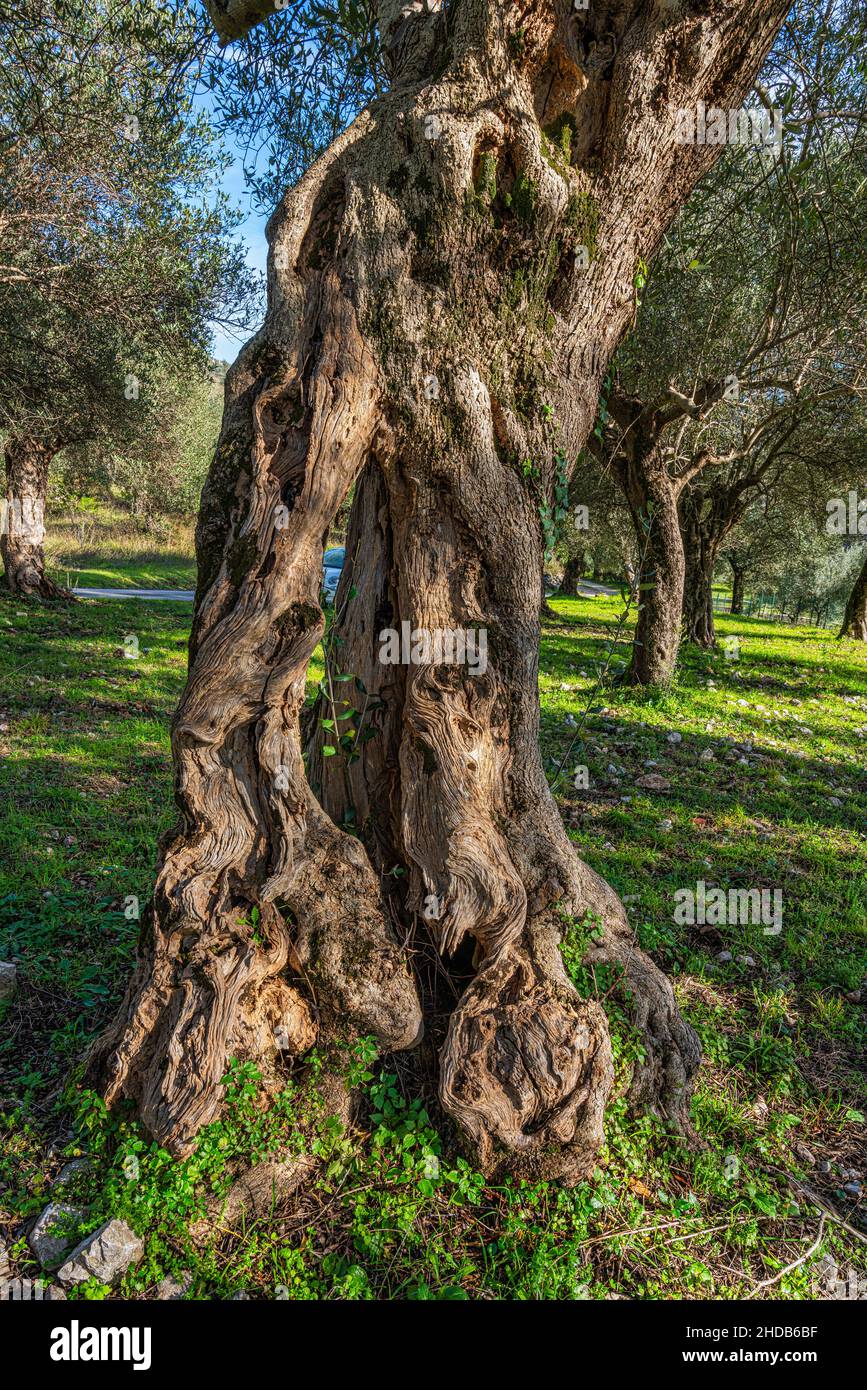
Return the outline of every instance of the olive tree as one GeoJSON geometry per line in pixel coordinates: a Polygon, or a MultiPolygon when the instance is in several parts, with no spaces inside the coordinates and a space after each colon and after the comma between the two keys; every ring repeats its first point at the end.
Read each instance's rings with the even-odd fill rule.
{"type": "MultiPolygon", "coordinates": [[[[372,1036],[383,1051],[425,1046],[442,1103],[479,1165],[577,1181],[594,1166],[614,1075],[606,1014],[569,983],[558,946],[569,921],[596,921],[588,959],[609,965],[643,1039],[629,1094],[686,1134],[698,1041],[677,1010],[670,982],[637,946],[617,894],[575,855],[545,778],[538,743],[539,600],[547,521],[592,428],[607,364],[635,315],[638,271],[719,149],[679,141],[680,114],[701,100],[729,110],[741,105],[785,15],[782,0],[595,0],[586,11],[565,0],[453,0],[449,5],[381,1],[376,12],[379,56],[389,84],[285,193],[269,222],[268,316],[228,375],[223,426],[197,524],[199,575],[187,683],[172,728],[179,824],[165,844],[129,996],[92,1066],[110,1101],[130,1096],[151,1133],[180,1154],[218,1111],[228,1058],[246,1058],[276,1087],[287,1061],[346,1036],[372,1036]],[[324,537],[351,484],[356,483],[333,632],[347,705],[302,734],[306,671],[325,624],[318,600],[324,537]],[[421,1042],[429,1007],[408,964],[407,932],[430,932],[455,995],[444,1036],[421,1042]],[[422,648],[412,661],[383,659],[382,632],[400,633],[403,622],[424,633],[486,637],[486,662],[441,661],[422,648]]],[[[209,9],[221,37],[235,42],[266,10],[257,0],[212,0],[209,9]]]]}
{"type": "Polygon", "coordinates": [[[156,388],[170,377],[200,374],[207,361],[210,319],[248,321],[255,288],[231,234],[237,221],[225,198],[212,190],[225,159],[209,122],[193,111],[185,76],[200,43],[197,27],[183,7],[173,12],[151,0],[51,0],[20,5],[0,5],[0,434],[5,439],[6,505],[0,541],[7,585],[21,595],[57,596],[58,589],[44,573],[45,498],[50,461],[63,449],[86,451],[132,448],[155,435],[165,405],[156,388]]]}

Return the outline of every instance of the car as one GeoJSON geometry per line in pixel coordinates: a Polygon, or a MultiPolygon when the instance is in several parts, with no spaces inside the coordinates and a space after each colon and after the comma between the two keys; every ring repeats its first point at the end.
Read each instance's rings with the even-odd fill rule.
{"type": "Polygon", "coordinates": [[[322,588],[325,599],[328,604],[333,604],[340,577],[345,560],[345,547],[334,547],[325,551],[323,558],[323,579],[322,588]]]}

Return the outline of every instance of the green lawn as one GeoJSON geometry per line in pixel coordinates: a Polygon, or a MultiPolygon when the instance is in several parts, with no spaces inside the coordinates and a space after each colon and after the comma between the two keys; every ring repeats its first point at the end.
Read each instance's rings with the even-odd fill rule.
{"type": "MultiPolygon", "coordinates": [[[[687,1153],[654,1122],[627,1117],[621,1100],[610,1107],[605,1150],[594,1178],[569,1192],[542,1184],[488,1185],[456,1156],[448,1128],[426,1113],[401,1070],[393,1083],[360,1054],[347,1063],[371,1101],[363,1128],[345,1135],[319,1116],[300,1081],[267,1118],[255,1106],[255,1077],[233,1078],[227,1118],[205,1132],[197,1155],[179,1165],[146,1141],[130,1118],[108,1119],[76,1085],[85,1048],[115,1007],[128,972],[137,928],[123,913],[124,901],[149,895],[158,836],[173,822],[167,723],[183,682],[190,605],[111,601],[48,609],[0,599],[0,780],[0,959],[17,959],[21,985],[0,1019],[0,1230],[19,1274],[36,1276],[20,1223],[43,1208],[64,1156],[87,1146],[95,1165],[78,1183],[92,1207],[88,1229],[107,1214],[124,1215],[146,1239],[146,1258],[122,1286],[128,1296],[149,1297],[163,1275],[188,1271],[192,1296],[228,1297],[243,1287],[253,1296],[462,1298],[742,1297],[810,1249],[821,1212],[787,1177],[805,1182],[837,1216],[867,1231],[857,1184],[865,1178],[863,1049],[867,978],[867,652],[822,630],[721,618],[719,655],[687,652],[671,692],[651,697],[610,684],[591,701],[596,669],[616,628],[617,600],[554,600],[541,659],[542,747],[551,775],[565,762],[557,792],[575,845],[622,893],[640,941],[669,974],[705,1049],[693,1113],[707,1148],[687,1153]],[[202,1217],[230,1182],[233,1165],[279,1145],[308,1143],[312,1124],[324,1162],[320,1182],[264,1220],[231,1226],[202,1217]],[[777,936],[753,926],[676,926],[673,894],[698,882],[783,891],[783,926],[777,936]],[[658,792],[636,786],[651,771],[671,784],[658,792]],[[576,765],[588,767],[589,791],[571,786],[576,765]],[[130,636],[138,640],[139,659],[126,658],[130,636]]],[[[829,1217],[819,1252],[757,1295],[772,1298],[817,1297],[817,1261],[829,1252],[842,1270],[865,1270],[864,1244],[829,1217]]],[[[605,988],[581,967],[581,927],[567,936],[566,961],[582,989],[605,988]]],[[[607,996],[622,1077],[634,1042],[624,1019],[607,996]]]]}
{"type": "Polygon", "coordinates": [[[56,512],[49,517],[46,556],[48,572],[55,581],[69,588],[196,588],[196,572],[192,528],[188,523],[164,524],[164,535],[150,533],[118,504],[94,500],[91,505],[70,513],[56,512]]]}
{"type": "Polygon", "coordinates": [[[55,565],[50,567],[49,573],[56,582],[74,590],[81,588],[115,588],[122,589],[145,588],[181,588],[194,590],[196,585],[196,566],[194,561],[182,554],[158,554],[130,565],[122,556],[114,559],[96,556],[91,561],[75,567],[55,565]]]}

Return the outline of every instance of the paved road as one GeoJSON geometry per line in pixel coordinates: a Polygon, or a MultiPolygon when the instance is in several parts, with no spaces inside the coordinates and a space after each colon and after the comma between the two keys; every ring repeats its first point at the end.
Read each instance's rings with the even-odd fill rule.
{"type": "MultiPolygon", "coordinates": [[[[195,591],[183,589],[105,588],[82,588],[75,589],[76,596],[88,598],[130,599],[184,601],[193,601],[195,591]]],[[[619,593],[618,588],[581,580],[580,585],[580,596],[587,597],[598,595],[615,595],[619,593]]]]}
{"type": "Polygon", "coordinates": [[[586,597],[601,595],[611,596],[620,594],[619,588],[600,584],[591,581],[579,580],[579,587],[580,591],[579,596],[586,597]]]}
{"type": "Polygon", "coordinates": [[[127,599],[132,598],[151,600],[193,601],[195,591],[183,589],[104,588],[91,588],[79,587],[73,591],[78,597],[91,598],[127,599]]]}

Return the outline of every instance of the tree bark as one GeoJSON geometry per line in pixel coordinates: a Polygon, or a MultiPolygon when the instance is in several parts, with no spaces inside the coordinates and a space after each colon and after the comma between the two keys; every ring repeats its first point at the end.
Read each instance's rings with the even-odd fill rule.
{"type": "Polygon", "coordinates": [[[623,678],[627,683],[649,686],[666,686],[673,678],[679,647],[684,585],[684,553],[678,517],[678,492],[655,442],[645,443],[637,426],[628,439],[626,457],[616,464],[616,470],[627,500],[635,531],[639,567],[636,576],[638,612],[630,664],[623,678]]]}
{"type": "Polygon", "coordinates": [[[578,594],[580,582],[583,573],[585,558],[585,553],[582,551],[568,557],[565,567],[559,591],[562,595],[573,596],[578,594]]]}
{"type": "Polygon", "coordinates": [[[847,637],[854,640],[867,641],[867,555],[848,599],[839,637],[847,637]]]}
{"type": "Polygon", "coordinates": [[[124,1007],[91,1066],[110,1098],[133,1096],[150,1131],[180,1154],[220,1106],[220,1080],[230,1056],[252,1058],[275,1086],[284,1060],[337,1036],[372,1034],[384,1050],[409,1047],[420,1035],[423,1001],[399,942],[432,936],[456,996],[437,1057],[440,1099],[480,1166],[577,1181],[593,1168],[613,1078],[605,1012],[572,988],[558,950],[564,922],[594,912],[604,928],[590,959],[614,964],[644,1042],[630,1092],[688,1134],[690,1081],[700,1056],[696,1037],[678,1015],[669,981],[637,947],[616,894],[575,857],[540,765],[537,675],[543,503],[553,500],[558,453],[573,458],[589,436],[605,368],[634,311],[633,273],[714,153],[675,144],[675,110],[700,96],[728,107],[741,99],[784,13],[780,0],[716,0],[713,23],[689,10],[677,19],[642,5],[601,6],[590,20],[564,5],[535,4],[528,15],[489,0],[466,0],[443,11],[381,16],[394,86],[303,177],[270,220],[269,315],[229,375],[223,429],[198,520],[199,581],[186,687],[172,729],[180,826],[165,842],[137,970],[124,1007]],[[322,550],[332,516],[357,478],[333,646],[351,699],[347,740],[308,720],[305,774],[300,717],[308,661],[324,627],[318,599],[322,550]],[[381,632],[410,628],[487,634],[486,669],[424,659],[407,664],[383,661],[381,632]],[[571,159],[552,159],[547,135],[565,115],[576,123],[571,159]],[[587,25],[610,25],[611,56],[597,72],[587,25]],[[575,247],[593,242],[592,271],[581,270],[575,247]]]}
{"type": "Polygon", "coordinates": [[[684,589],[683,622],[683,635],[685,639],[707,650],[713,649],[716,642],[713,602],[713,588],[714,558],[705,551],[687,556],[684,589]]]}
{"type": "Polygon", "coordinates": [[[730,607],[730,614],[735,615],[742,615],[745,597],[745,582],[746,572],[743,566],[735,563],[729,557],[729,561],[733,574],[733,583],[730,607]]]}
{"type": "Polygon", "coordinates": [[[685,639],[706,649],[712,649],[716,642],[713,605],[713,579],[715,560],[720,538],[705,522],[702,496],[687,489],[681,495],[679,507],[680,524],[685,560],[682,631],[685,639]]]}
{"type": "Polygon", "coordinates": [[[8,438],[5,447],[6,486],[6,504],[3,525],[0,529],[0,546],[6,583],[11,591],[21,597],[36,596],[46,599],[71,598],[69,591],[56,584],[45,575],[45,510],[49,467],[58,447],[33,437],[8,438]]]}

